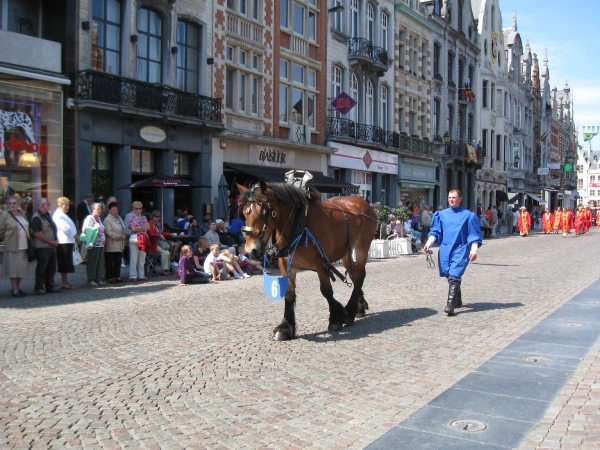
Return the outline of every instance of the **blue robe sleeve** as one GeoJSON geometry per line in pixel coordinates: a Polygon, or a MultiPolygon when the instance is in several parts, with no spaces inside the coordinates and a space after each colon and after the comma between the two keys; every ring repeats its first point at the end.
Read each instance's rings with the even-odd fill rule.
{"type": "Polygon", "coordinates": [[[439,212],[435,212],[433,216],[430,231],[427,237],[434,236],[438,245],[442,242],[443,234],[442,229],[442,225],[439,212]]]}
{"type": "Polygon", "coordinates": [[[471,213],[469,218],[468,225],[468,236],[467,238],[469,249],[472,243],[477,242],[479,247],[481,247],[482,243],[481,226],[480,228],[479,222],[475,214],[471,213]]]}

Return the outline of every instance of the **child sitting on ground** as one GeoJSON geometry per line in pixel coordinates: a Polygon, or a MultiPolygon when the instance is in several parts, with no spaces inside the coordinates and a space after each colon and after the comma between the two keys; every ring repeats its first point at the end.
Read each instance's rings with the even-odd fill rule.
{"type": "Polygon", "coordinates": [[[204,262],[204,272],[211,276],[210,282],[216,282],[221,280],[221,273],[227,275],[229,271],[224,266],[222,262],[218,261],[219,251],[219,244],[212,244],[210,247],[210,254],[206,258],[204,262]]]}
{"type": "Polygon", "coordinates": [[[191,247],[185,244],[181,249],[181,257],[177,268],[180,281],[180,286],[185,286],[189,284],[201,284],[209,282],[209,277],[206,273],[195,270],[193,259],[193,253],[191,247]]]}
{"type": "Polygon", "coordinates": [[[238,263],[238,258],[228,249],[221,252],[218,257],[219,261],[223,262],[229,271],[233,276],[236,279],[248,278],[250,276],[244,272],[240,267],[238,263]]]}
{"type": "Polygon", "coordinates": [[[245,246],[241,245],[238,248],[238,253],[239,265],[244,271],[248,270],[252,274],[255,268],[258,269],[264,273],[271,274],[271,272],[263,267],[258,261],[250,259],[247,254],[245,250],[245,246]]]}

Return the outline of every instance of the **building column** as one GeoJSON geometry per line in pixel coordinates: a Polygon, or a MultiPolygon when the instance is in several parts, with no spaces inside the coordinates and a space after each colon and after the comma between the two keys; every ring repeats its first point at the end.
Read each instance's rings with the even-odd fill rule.
{"type": "MultiPolygon", "coordinates": [[[[164,188],[162,193],[159,193],[157,205],[157,210],[161,211],[163,215],[162,219],[163,223],[171,224],[175,222],[173,221],[174,213],[174,189],[168,189],[164,188]]],[[[170,149],[166,149],[158,153],[157,162],[157,166],[162,168],[161,172],[167,175],[174,175],[174,150],[170,149]]]]}
{"type": "MultiPolygon", "coordinates": [[[[209,186],[212,184],[211,178],[212,162],[212,158],[210,153],[197,153],[192,156],[191,173],[191,179],[196,182],[209,186]]],[[[199,223],[204,222],[205,205],[211,203],[211,187],[207,188],[192,188],[192,199],[191,214],[196,217],[199,223]]],[[[217,207],[213,204],[213,208],[217,207]]]]}
{"type": "Polygon", "coordinates": [[[92,183],[91,170],[93,162],[92,159],[92,141],[82,141],[80,140],[77,145],[76,160],[76,181],[75,192],[76,198],[72,200],[77,204],[84,200],[85,196],[92,191],[92,183]]]}

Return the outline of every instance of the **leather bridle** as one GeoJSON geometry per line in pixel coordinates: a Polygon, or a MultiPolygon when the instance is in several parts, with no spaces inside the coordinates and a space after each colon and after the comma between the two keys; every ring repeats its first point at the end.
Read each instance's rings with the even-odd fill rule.
{"type": "Polygon", "coordinates": [[[257,183],[252,189],[245,202],[245,210],[243,211],[245,215],[249,215],[252,211],[254,204],[260,206],[259,216],[258,219],[263,221],[263,225],[261,229],[254,227],[244,226],[240,229],[247,233],[252,233],[264,246],[263,237],[268,228],[268,223],[269,217],[276,218],[278,214],[273,209],[270,198],[265,193],[264,198],[259,198],[255,192],[260,187],[257,183]]]}

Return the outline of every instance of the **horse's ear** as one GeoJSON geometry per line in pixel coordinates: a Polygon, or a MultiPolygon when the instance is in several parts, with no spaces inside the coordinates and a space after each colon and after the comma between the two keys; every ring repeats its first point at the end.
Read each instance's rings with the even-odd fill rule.
{"type": "Polygon", "coordinates": [[[244,193],[249,190],[245,187],[246,186],[241,185],[238,183],[236,183],[238,190],[240,193],[244,193]]]}
{"type": "Polygon", "coordinates": [[[260,189],[261,194],[265,195],[267,190],[267,187],[265,181],[261,180],[259,181],[260,189]]]}

